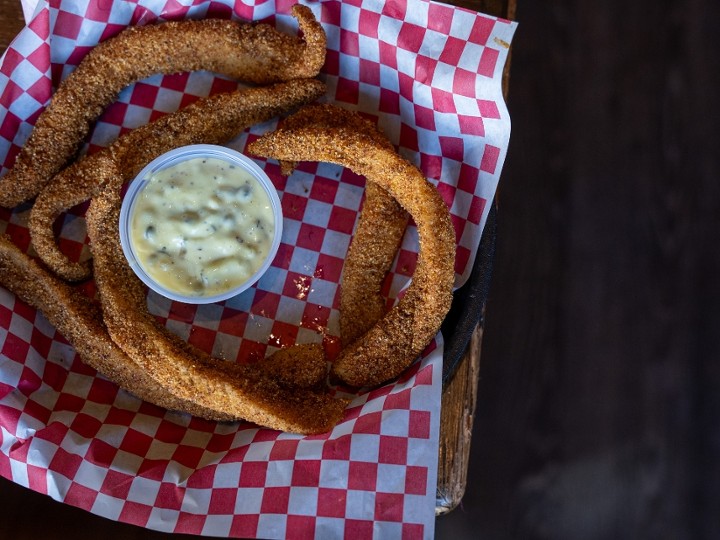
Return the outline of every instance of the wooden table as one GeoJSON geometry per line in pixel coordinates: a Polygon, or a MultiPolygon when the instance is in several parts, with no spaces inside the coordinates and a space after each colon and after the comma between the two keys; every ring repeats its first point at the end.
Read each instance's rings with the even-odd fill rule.
{"type": "MultiPolygon", "coordinates": [[[[112,538],[183,538],[187,535],[171,535],[112,521],[55,501],[49,497],[32,491],[0,477],[0,506],[3,510],[0,522],[0,538],[29,539],[50,539],[72,537],[76,540],[102,537],[108,540],[112,538]]],[[[465,491],[479,372],[482,328],[478,327],[473,334],[470,344],[454,376],[444,390],[442,400],[438,485],[438,504],[435,511],[439,515],[452,511],[460,502],[465,491]]],[[[0,0],[0,55],[24,25],[20,0],[0,0]]],[[[454,0],[449,3],[509,19],[514,19],[516,0],[454,0]]],[[[509,62],[506,66],[503,87],[507,93],[509,62]]]]}

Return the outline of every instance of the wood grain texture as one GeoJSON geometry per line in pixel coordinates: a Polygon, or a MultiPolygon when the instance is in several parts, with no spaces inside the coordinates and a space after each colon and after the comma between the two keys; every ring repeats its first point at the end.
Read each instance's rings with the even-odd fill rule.
{"type": "Polygon", "coordinates": [[[720,405],[719,395],[720,319],[720,179],[718,110],[720,41],[716,27],[720,4],[710,0],[581,3],[563,0],[554,3],[520,2],[517,14],[519,27],[513,46],[512,86],[509,103],[514,129],[500,190],[497,257],[486,320],[477,413],[467,492],[461,509],[438,521],[438,538],[627,539],[720,537],[719,495],[720,405]]]}
{"type": "Polygon", "coordinates": [[[477,396],[477,390],[480,366],[480,355],[482,339],[482,328],[477,327],[472,336],[468,350],[452,379],[443,391],[441,410],[441,428],[439,446],[437,500],[436,515],[445,515],[455,509],[461,501],[466,490],[468,469],[477,396]]]}
{"type": "MultiPolygon", "coordinates": [[[[476,328],[468,348],[451,381],[444,388],[441,407],[437,488],[436,515],[446,515],[455,509],[461,502],[464,496],[468,480],[468,469],[471,456],[472,440],[480,366],[482,335],[482,328],[476,328]]],[[[515,0],[457,0],[454,4],[470,9],[509,19],[514,16],[516,4],[515,0]]],[[[503,88],[507,96],[511,63],[508,55],[503,78],[503,88]]]]}
{"type": "Polygon", "coordinates": [[[0,54],[4,53],[5,50],[18,33],[24,26],[24,22],[21,5],[18,0],[13,2],[0,2],[0,54]]]}

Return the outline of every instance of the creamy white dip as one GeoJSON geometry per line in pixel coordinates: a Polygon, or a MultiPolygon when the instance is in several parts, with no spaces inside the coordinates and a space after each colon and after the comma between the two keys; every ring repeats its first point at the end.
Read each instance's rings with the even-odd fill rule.
{"type": "Polygon", "coordinates": [[[171,166],[154,174],[138,195],[131,217],[131,241],[135,254],[146,273],[164,287],[179,294],[195,296],[209,296],[223,293],[246,282],[262,265],[270,250],[274,234],[274,217],[270,198],[258,181],[242,168],[217,158],[199,157],[171,166]]]}

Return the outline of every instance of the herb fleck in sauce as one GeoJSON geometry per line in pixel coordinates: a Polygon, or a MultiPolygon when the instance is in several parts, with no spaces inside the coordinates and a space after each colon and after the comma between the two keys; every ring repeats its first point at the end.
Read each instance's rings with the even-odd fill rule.
{"type": "Polygon", "coordinates": [[[260,184],[244,170],[217,158],[195,158],[159,171],[149,181],[138,196],[131,219],[131,235],[134,250],[146,272],[161,285],[180,294],[202,296],[220,294],[247,281],[262,264],[270,249],[274,233],[274,218],[270,199],[260,184]]]}

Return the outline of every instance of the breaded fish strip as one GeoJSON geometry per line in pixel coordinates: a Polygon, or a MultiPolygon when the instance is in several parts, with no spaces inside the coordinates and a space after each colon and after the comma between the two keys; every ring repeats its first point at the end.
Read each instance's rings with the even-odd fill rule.
{"type": "MultiPolygon", "coordinates": [[[[112,341],[103,323],[101,310],[86,297],[43,269],[37,262],[24,253],[5,236],[0,236],[0,283],[23,301],[42,312],[49,321],[77,351],[82,361],[119,386],[137,397],[166,409],[186,412],[209,420],[232,421],[242,419],[221,409],[203,407],[190,400],[179,399],[161,385],[129,357],[112,341]]],[[[266,374],[290,381],[302,389],[316,386],[325,379],[325,363],[322,346],[314,344],[298,346],[297,354],[290,358],[288,349],[282,349],[258,364],[266,374]]]]}
{"type": "Polygon", "coordinates": [[[30,199],[74,156],[94,121],[123,88],[134,82],[157,73],[167,74],[188,71],[207,70],[249,83],[264,84],[316,76],[325,61],[326,35],[309,8],[297,5],[292,8],[304,39],[284,34],[265,24],[248,24],[218,19],[177,21],[130,28],[96,46],[58,88],[47,108],[39,117],[33,131],[17,157],[13,169],[0,180],[0,206],[10,208],[30,199]]]}
{"type": "Polygon", "coordinates": [[[348,384],[355,386],[374,386],[399,375],[423,350],[437,332],[451,304],[454,276],[455,236],[447,207],[434,186],[427,181],[419,170],[378,139],[382,136],[373,125],[357,114],[331,105],[311,105],[303,108],[275,131],[250,144],[249,150],[257,155],[289,162],[306,161],[322,161],[343,165],[385,189],[408,212],[417,225],[420,245],[418,260],[412,282],[397,305],[362,336],[342,350],[333,367],[333,373],[348,384]]]}
{"type": "Polygon", "coordinates": [[[150,161],[161,154],[179,146],[199,143],[222,144],[247,127],[287,112],[301,105],[314,101],[325,92],[325,84],[315,79],[302,79],[265,87],[251,88],[213,96],[198,101],[187,107],[134,130],[120,137],[112,145],[74,163],[54,177],[39,194],[31,211],[29,225],[33,247],[46,265],[64,280],[77,281],[89,278],[91,273],[91,261],[73,262],[59,249],[53,229],[54,222],[64,211],[91,198],[110,179],[130,180],[150,161]]]}
{"type": "Polygon", "coordinates": [[[92,200],[88,214],[88,226],[95,263],[95,280],[100,294],[104,320],[112,340],[156,381],[179,399],[190,401],[201,407],[216,409],[269,428],[305,434],[328,432],[341,418],[348,401],[334,398],[328,394],[290,386],[279,381],[260,370],[251,370],[237,364],[201,356],[191,347],[159,325],[147,311],[144,289],[126,262],[120,246],[118,227],[120,200],[119,190],[109,186],[92,200]]]}
{"type": "Polygon", "coordinates": [[[343,268],[340,295],[340,335],[343,346],[347,346],[366,332],[387,313],[386,301],[381,292],[383,281],[391,266],[406,228],[408,220],[407,212],[378,184],[368,182],[366,186],[365,200],[343,268]]]}
{"type": "MultiPolygon", "coordinates": [[[[341,342],[345,347],[362,335],[384,316],[387,311],[385,299],[382,294],[383,282],[391,266],[407,226],[408,214],[387,191],[375,183],[367,182],[365,189],[365,197],[352,240],[343,267],[340,290],[340,334],[341,342]]],[[[281,161],[281,173],[286,176],[292,174],[297,162],[281,161]]],[[[392,144],[379,132],[375,132],[375,141],[393,151],[392,144]]],[[[298,120],[303,120],[303,116],[294,116],[285,120],[285,128],[292,128],[298,125],[298,120]]]]}
{"type": "Polygon", "coordinates": [[[110,338],[103,324],[101,311],[86,297],[46,271],[4,236],[0,236],[0,283],[22,300],[42,312],[52,325],[73,345],[83,361],[103,375],[139,398],[171,410],[181,410],[210,420],[232,420],[237,419],[225,411],[199,406],[193,402],[177,398],[154,380],[123,352],[110,338]]]}

